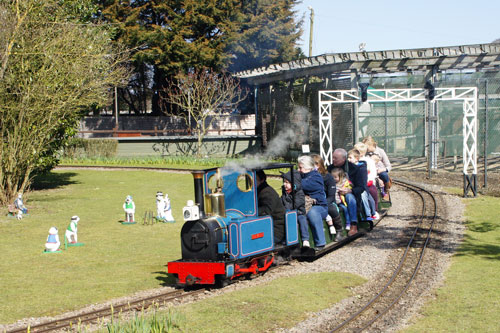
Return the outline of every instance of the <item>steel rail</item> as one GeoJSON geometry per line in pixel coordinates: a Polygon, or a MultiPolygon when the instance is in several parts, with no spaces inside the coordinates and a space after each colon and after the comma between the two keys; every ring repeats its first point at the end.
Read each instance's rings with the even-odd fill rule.
{"type": "Polygon", "coordinates": [[[65,317],[31,326],[31,325],[13,330],[6,331],[7,333],[30,332],[47,332],[70,327],[75,324],[79,324],[93,321],[105,317],[113,317],[117,314],[134,310],[139,311],[143,309],[146,309],[155,304],[196,295],[205,291],[207,289],[199,289],[187,292],[182,290],[175,290],[156,295],[144,297],[130,302],[119,303],[114,305],[112,304],[100,309],[86,312],[76,315],[65,317]]]}
{"type": "Polygon", "coordinates": [[[329,332],[336,332],[353,322],[363,313],[374,305],[389,288],[400,274],[405,263],[412,245],[414,245],[415,238],[426,216],[425,212],[426,208],[424,197],[421,192],[428,194],[432,198],[434,213],[431,225],[428,230],[424,244],[422,246],[421,252],[417,264],[413,269],[413,273],[402,290],[398,293],[391,303],[370,320],[366,322],[360,329],[356,330],[356,332],[362,331],[371,326],[376,321],[389,311],[406,292],[416,276],[420,267],[437,217],[437,205],[435,197],[432,193],[417,185],[397,180],[393,180],[394,183],[407,188],[417,194],[422,201],[422,207],[420,220],[415,228],[397,267],[389,280],[380,291],[359,310],[329,332]]]}

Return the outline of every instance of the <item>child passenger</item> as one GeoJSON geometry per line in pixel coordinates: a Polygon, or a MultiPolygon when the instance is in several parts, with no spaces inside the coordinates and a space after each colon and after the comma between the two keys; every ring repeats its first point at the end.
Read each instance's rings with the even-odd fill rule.
{"type": "Polygon", "coordinates": [[[367,187],[369,193],[373,199],[374,203],[374,210],[376,214],[372,215],[373,219],[378,219],[379,217],[376,211],[378,206],[378,192],[376,186],[377,173],[377,169],[374,161],[368,156],[366,156],[367,150],[367,145],[360,142],[353,147],[358,150],[360,154],[359,162],[365,162],[367,167],[367,187]]]}
{"type": "MultiPolygon", "coordinates": [[[[379,155],[375,153],[370,153],[370,157],[374,162],[376,166],[377,170],[384,168],[384,166],[379,155]]],[[[381,190],[382,194],[382,196],[385,196],[386,194],[383,181],[379,176],[378,178],[377,176],[376,181],[381,190]]]]}
{"type": "MultiPolygon", "coordinates": [[[[283,180],[282,193],[281,200],[285,210],[291,210],[296,209],[299,226],[307,226],[306,210],[305,205],[305,196],[301,184],[301,177],[299,171],[294,171],[293,176],[293,189],[292,186],[292,178],[289,172],[282,174],[283,180]],[[293,194],[295,198],[295,209],[293,203],[293,194]]],[[[308,240],[304,240],[303,246],[310,247],[310,244],[308,240]]]]}
{"type": "MultiPolygon", "coordinates": [[[[371,221],[376,217],[375,203],[372,197],[368,194],[366,190],[361,193],[361,198],[365,213],[366,216],[366,220],[371,221]]],[[[356,165],[365,164],[366,166],[366,162],[360,162],[360,154],[357,149],[353,149],[348,152],[348,161],[356,165]]]]}
{"type": "Polygon", "coordinates": [[[340,194],[339,190],[352,188],[352,184],[348,179],[343,169],[337,167],[332,169],[331,173],[333,177],[336,182],[336,190],[337,188],[335,199],[338,207],[343,211],[346,223],[346,230],[350,230],[350,221],[351,221],[347,207],[347,204],[345,199],[345,195],[340,194]]]}

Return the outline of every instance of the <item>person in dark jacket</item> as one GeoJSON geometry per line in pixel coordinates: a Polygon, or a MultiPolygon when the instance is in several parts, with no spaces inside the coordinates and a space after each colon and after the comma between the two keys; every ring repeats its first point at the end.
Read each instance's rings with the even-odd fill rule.
{"type": "Polygon", "coordinates": [[[358,166],[352,163],[347,160],[347,150],[340,148],[336,148],[332,155],[332,164],[328,166],[328,171],[331,172],[335,166],[341,168],[348,174],[349,179],[352,183],[352,189],[343,189],[344,193],[340,193],[346,196],[345,197],[349,211],[351,226],[348,235],[351,236],[357,233],[357,222],[358,203],[360,206],[362,202],[361,195],[363,192],[368,190],[366,186],[367,182],[367,174],[366,165],[360,165],[358,166]]]}
{"type": "MultiPolygon", "coordinates": [[[[285,210],[297,210],[297,217],[299,228],[308,228],[307,220],[306,215],[305,200],[305,196],[301,184],[301,177],[299,171],[294,171],[293,176],[293,186],[292,183],[292,178],[290,172],[282,173],[284,184],[282,187],[282,194],[281,199],[285,210]]],[[[308,239],[306,245],[310,247],[308,239]]]]}
{"type": "Polygon", "coordinates": [[[340,241],[343,237],[342,232],[342,228],[341,219],[338,208],[335,201],[336,195],[336,183],[331,173],[329,173],[325,167],[324,160],[320,155],[316,154],[312,154],[311,157],[313,158],[317,171],[322,175],[324,183],[324,189],[326,197],[328,210],[328,215],[326,219],[329,229],[331,235],[335,235],[335,241],[340,241]]]}
{"type": "MultiPolygon", "coordinates": [[[[326,244],[325,235],[323,231],[323,219],[325,219],[328,214],[326,195],[325,195],[323,178],[315,168],[313,159],[309,156],[300,156],[298,160],[299,171],[302,177],[301,183],[304,194],[312,199],[313,204],[306,215],[311,227],[316,248],[319,249],[323,248],[326,244]]],[[[309,238],[309,236],[307,228],[301,228],[301,234],[303,242],[309,238]]]]}
{"type": "Polygon", "coordinates": [[[263,170],[259,170],[256,172],[257,180],[257,186],[258,208],[259,216],[263,216],[270,215],[273,220],[273,224],[274,242],[277,243],[284,241],[285,233],[285,210],[278,194],[266,181],[267,177],[263,170]]]}

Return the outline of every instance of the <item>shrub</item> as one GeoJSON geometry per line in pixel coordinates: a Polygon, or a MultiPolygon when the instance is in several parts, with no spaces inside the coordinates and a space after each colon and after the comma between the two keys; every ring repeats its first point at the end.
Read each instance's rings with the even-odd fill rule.
{"type": "Polygon", "coordinates": [[[117,140],[107,139],[92,139],[72,138],[64,148],[62,154],[62,158],[78,159],[103,157],[108,158],[116,156],[118,144],[117,140]]]}

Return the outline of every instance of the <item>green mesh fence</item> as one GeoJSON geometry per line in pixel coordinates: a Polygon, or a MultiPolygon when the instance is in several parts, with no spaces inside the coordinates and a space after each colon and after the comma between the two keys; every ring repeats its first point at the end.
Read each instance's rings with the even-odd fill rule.
{"type": "MultiPolygon", "coordinates": [[[[425,158],[428,133],[424,102],[379,102],[359,105],[357,123],[355,116],[355,105],[350,103],[331,104],[332,126],[332,140],[333,148],[352,148],[356,137],[360,139],[368,135],[373,136],[380,146],[393,158],[425,158]],[[357,125],[357,133],[354,132],[357,125]]],[[[353,78],[344,76],[337,79],[299,80],[259,86],[258,90],[257,119],[258,133],[263,135],[263,142],[266,148],[275,137],[285,138],[287,153],[299,152],[302,144],[310,144],[312,152],[319,152],[320,148],[318,110],[319,90],[346,90],[358,85],[350,80],[353,78]],[[294,135],[287,137],[282,134],[291,128],[294,135]]],[[[461,72],[437,73],[435,87],[478,87],[478,106],[477,115],[478,127],[477,150],[479,159],[486,155],[500,158],[500,72],[461,72]]],[[[463,153],[463,106],[461,101],[436,101],[438,113],[438,158],[461,162],[463,153]]],[[[379,89],[410,88],[422,88],[428,77],[422,74],[399,73],[370,78],[370,88],[379,89]]]]}

